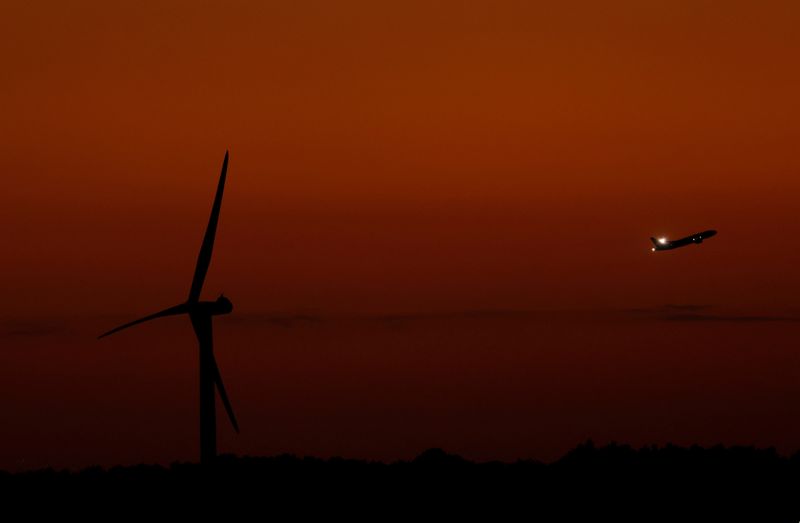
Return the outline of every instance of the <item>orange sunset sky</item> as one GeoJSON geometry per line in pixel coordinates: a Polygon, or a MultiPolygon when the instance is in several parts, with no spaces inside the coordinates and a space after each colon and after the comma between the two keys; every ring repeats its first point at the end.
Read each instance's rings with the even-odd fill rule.
{"type": "Polygon", "coordinates": [[[220,452],[399,459],[436,445],[475,459],[556,458],[580,441],[773,445],[786,454],[800,448],[799,270],[800,118],[800,4],[794,1],[435,1],[13,2],[0,6],[0,166],[3,172],[0,331],[0,469],[190,460],[197,457],[197,348],[188,320],[169,318],[97,342],[100,331],[185,300],[225,149],[231,156],[220,228],[203,297],[230,296],[235,313],[216,322],[216,354],[243,432],[238,437],[219,419],[220,452]],[[652,254],[649,236],[677,237],[711,228],[720,234],[701,246],[652,254]]]}

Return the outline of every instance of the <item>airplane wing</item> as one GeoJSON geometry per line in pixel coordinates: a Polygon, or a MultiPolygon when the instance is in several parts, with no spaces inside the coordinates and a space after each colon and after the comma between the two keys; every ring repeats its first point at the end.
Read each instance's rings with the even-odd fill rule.
{"type": "Polygon", "coordinates": [[[233,410],[225,389],[219,369],[216,360],[213,355],[213,341],[212,320],[211,316],[198,314],[194,314],[190,316],[195,333],[202,350],[204,348],[212,353],[214,381],[228,416],[235,431],[239,434],[239,427],[233,410]]]}
{"type": "Polygon", "coordinates": [[[210,264],[217,226],[221,207],[228,162],[228,151],[226,151],[216,194],[213,204],[209,221],[198,257],[195,272],[190,291],[188,301],[193,302],[199,301],[200,296],[205,278],[210,264]]]}
{"type": "Polygon", "coordinates": [[[162,317],[181,314],[187,312],[187,308],[185,304],[174,306],[150,315],[125,324],[115,328],[100,335],[98,339],[105,337],[132,326],[151,320],[162,317]]]}

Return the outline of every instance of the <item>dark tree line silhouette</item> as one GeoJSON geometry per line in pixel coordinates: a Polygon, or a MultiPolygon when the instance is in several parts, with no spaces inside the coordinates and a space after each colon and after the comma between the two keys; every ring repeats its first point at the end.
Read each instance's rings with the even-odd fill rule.
{"type": "Polygon", "coordinates": [[[385,516],[391,514],[413,515],[432,508],[447,514],[477,515],[480,511],[493,517],[549,521],[797,521],[800,516],[800,453],[785,458],[771,448],[675,446],[634,448],[616,444],[598,447],[587,441],[551,464],[532,460],[476,463],[438,449],[429,449],[411,461],[385,463],[339,458],[323,459],[288,455],[260,457],[219,456],[212,466],[189,463],[102,468],[92,467],[78,471],[47,469],[16,473],[0,473],[0,493],[13,503],[33,496],[37,499],[63,499],[95,507],[104,503],[136,509],[147,507],[196,507],[215,502],[236,511],[265,510],[274,516],[276,509],[294,514],[385,516]]]}

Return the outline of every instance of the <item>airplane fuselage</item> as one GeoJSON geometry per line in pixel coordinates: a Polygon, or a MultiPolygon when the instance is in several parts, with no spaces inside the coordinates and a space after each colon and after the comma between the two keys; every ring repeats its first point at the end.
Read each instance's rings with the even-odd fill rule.
{"type": "Polygon", "coordinates": [[[650,238],[653,244],[652,251],[670,250],[686,246],[692,244],[700,244],[705,240],[714,236],[717,234],[717,230],[707,230],[679,239],[670,241],[665,238],[650,238]]]}

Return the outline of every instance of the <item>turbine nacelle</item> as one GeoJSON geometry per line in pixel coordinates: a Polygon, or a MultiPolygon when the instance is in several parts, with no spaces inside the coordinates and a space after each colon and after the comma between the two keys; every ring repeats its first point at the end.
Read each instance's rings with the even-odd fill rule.
{"type": "Polygon", "coordinates": [[[233,308],[233,304],[228,298],[221,294],[214,303],[215,305],[215,310],[214,314],[228,314],[232,312],[233,308]]]}
{"type": "Polygon", "coordinates": [[[191,315],[194,314],[203,314],[211,316],[228,314],[232,312],[233,308],[233,304],[228,298],[221,294],[216,300],[212,301],[185,302],[186,311],[191,315]]]}

